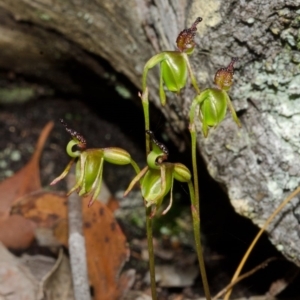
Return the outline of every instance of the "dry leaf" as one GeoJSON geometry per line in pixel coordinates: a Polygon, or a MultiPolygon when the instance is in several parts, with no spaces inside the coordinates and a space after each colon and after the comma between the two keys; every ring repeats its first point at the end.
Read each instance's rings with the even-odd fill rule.
{"type": "Polygon", "coordinates": [[[16,174],[2,182],[0,186],[0,240],[6,247],[17,249],[23,249],[29,246],[34,238],[34,233],[35,225],[21,216],[9,216],[11,206],[24,196],[27,194],[35,191],[41,189],[39,167],[39,160],[46,140],[53,126],[53,122],[49,122],[44,128],[37,143],[35,152],[28,163],[19,171],[16,174]]]}
{"type": "Polygon", "coordinates": [[[267,294],[267,297],[268,295],[270,299],[277,295],[281,292],[287,287],[288,283],[285,279],[282,278],[277,280],[272,283],[267,294]]]}
{"type": "Polygon", "coordinates": [[[20,258],[13,256],[0,242],[0,296],[5,296],[5,299],[32,300],[41,300],[45,299],[50,300],[72,300],[74,299],[72,287],[72,282],[69,262],[62,249],[61,250],[57,259],[50,258],[40,255],[31,256],[25,255],[20,258]]]}
{"type": "Polygon", "coordinates": [[[130,291],[127,295],[121,298],[121,300],[152,300],[152,298],[148,295],[140,291],[130,291]]]}
{"type": "Polygon", "coordinates": [[[51,228],[57,224],[58,224],[61,219],[66,219],[67,215],[67,198],[60,193],[40,191],[35,193],[30,194],[25,197],[23,197],[21,201],[13,206],[12,211],[11,209],[12,214],[18,214],[23,215],[26,219],[30,219],[38,224],[39,226],[44,227],[51,228]]]}
{"type": "Polygon", "coordinates": [[[41,191],[27,195],[11,209],[12,214],[17,214],[29,220],[33,221],[36,225],[36,239],[41,246],[56,246],[60,243],[68,248],[68,235],[67,212],[67,197],[62,194],[55,192],[48,192],[41,191]]]}
{"type": "MultiPolygon", "coordinates": [[[[156,279],[159,283],[159,287],[164,287],[173,288],[178,287],[188,287],[193,285],[195,280],[199,273],[196,265],[192,265],[184,268],[173,265],[159,265],[155,267],[156,279]]],[[[149,271],[146,275],[145,281],[150,285],[150,276],[149,271]]]]}
{"type": "Polygon", "coordinates": [[[121,230],[112,213],[105,205],[98,201],[95,202],[92,207],[88,208],[88,203],[89,199],[85,198],[83,201],[83,212],[84,234],[85,238],[88,263],[89,277],[94,288],[95,300],[110,300],[119,299],[122,291],[118,289],[118,278],[121,270],[129,255],[129,251],[125,237],[121,230]]]}
{"type": "Polygon", "coordinates": [[[13,215],[5,219],[0,222],[0,241],[2,241],[5,246],[11,249],[24,249],[28,248],[31,243],[34,239],[34,231],[36,227],[35,223],[31,221],[26,219],[20,215],[13,215]]]}
{"type": "Polygon", "coordinates": [[[120,208],[119,201],[116,199],[112,197],[110,197],[109,201],[107,203],[107,207],[113,212],[114,212],[118,209],[120,208]]]}
{"type": "Polygon", "coordinates": [[[56,300],[73,300],[74,298],[72,283],[70,264],[68,259],[61,249],[57,260],[54,266],[50,272],[43,278],[41,291],[43,291],[43,295],[43,299],[56,300]]]}
{"type": "Polygon", "coordinates": [[[27,299],[35,300],[38,292],[38,287],[35,279],[31,273],[30,273],[29,269],[22,265],[18,259],[18,258],[14,256],[0,243],[0,295],[6,298],[3,299],[10,299],[29,300],[27,299]]]}
{"type": "MultiPolygon", "coordinates": [[[[88,266],[90,282],[94,289],[94,300],[111,300],[118,299],[122,293],[126,285],[124,283],[119,286],[119,281],[118,276],[122,267],[129,255],[126,239],[110,210],[103,203],[96,201],[92,207],[88,208],[88,197],[82,201],[83,212],[84,236],[85,234],[88,266]]],[[[14,207],[13,213],[18,213],[35,222],[38,228],[47,228],[52,230],[52,233],[61,243],[66,244],[68,238],[67,233],[67,213],[66,198],[57,193],[42,192],[32,194],[25,198],[14,207]]]]}
{"type": "Polygon", "coordinates": [[[24,196],[27,194],[41,189],[39,167],[39,162],[42,151],[47,138],[54,125],[53,122],[49,122],[44,128],[40,135],[37,143],[35,152],[28,163],[20,170],[11,177],[7,179],[0,184],[0,193],[1,197],[0,202],[0,219],[8,215],[11,205],[16,202],[19,198],[24,196]]]}
{"type": "Polygon", "coordinates": [[[122,293],[122,296],[124,296],[129,293],[130,290],[133,286],[136,280],[136,270],[134,269],[129,269],[123,272],[122,273],[119,279],[118,286],[118,291],[119,289],[122,293]]]}

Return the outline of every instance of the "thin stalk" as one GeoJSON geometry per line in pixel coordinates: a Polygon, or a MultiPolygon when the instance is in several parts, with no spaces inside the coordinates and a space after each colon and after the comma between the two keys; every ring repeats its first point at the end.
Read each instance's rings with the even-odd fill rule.
{"type": "Polygon", "coordinates": [[[191,82],[193,86],[196,91],[197,94],[200,94],[200,88],[199,88],[195,77],[190,64],[188,56],[186,53],[183,53],[184,59],[185,59],[188,70],[191,80],[191,82]]]}
{"type": "MultiPolygon", "coordinates": [[[[241,261],[233,277],[232,278],[231,282],[234,282],[238,277],[248,258],[250,254],[260,237],[266,229],[270,223],[280,211],[284,208],[286,204],[292,200],[296,195],[300,193],[300,186],[286,198],[284,200],[266,221],[265,223],[254,239],[251,244],[248,248],[241,261]]],[[[232,290],[233,289],[229,289],[224,298],[224,300],[228,300],[231,294],[232,290]]]]}
{"type": "Polygon", "coordinates": [[[140,169],[136,162],[131,158],[131,161],[130,162],[135,171],[137,175],[140,173],[140,169]]]}
{"type": "Polygon", "coordinates": [[[143,92],[144,92],[147,86],[147,80],[148,70],[152,68],[158,64],[165,59],[165,53],[163,52],[158,54],[157,54],[149,59],[146,63],[144,67],[142,78],[142,88],[143,92]]]}
{"type": "Polygon", "coordinates": [[[152,226],[151,207],[146,207],[146,222],[147,240],[148,244],[149,262],[150,279],[151,285],[152,300],[157,300],[156,284],[155,275],[155,267],[154,256],[153,243],[152,226]]]}
{"type": "Polygon", "coordinates": [[[197,153],[196,149],[197,149],[196,135],[195,122],[194,124],[195,115],[197,104],[194,100],[193,102],[190,111],[190,124],[189,128],[191,136],[191,145],[192,157],[193,177],[194,181],[195,199],[195,207],[200,215],[199,194],[198,174],[197,163],[197,153]]]}
{"type": "Polygon", "coordinates": [[[245,273],[239,277],[233,282],[232,282],[229,284],[216,295],[214,296],[212,300],[217,300],[221,297],[230,289],[235,285],[246,278],[252,275],[259,270],[266,267],[269,263],[278,259],[277,257],[272,257],[270,258],[269,258],[260,264],[249,271],[245,273]]]}
{"type": "MultiPolygon", "coordinates": [[[[152,222],[151,213],[151,207],[146,207],[146,225],[147,239],[148,247],[149,259],[149,263],[150,279],[151,285],[152,299],[156,300],[157,298],[156,288],[155,271],[154,253],[153,246],[152,222]]],[[[132,158],[131,160],[131,164],[133,167],[137,175],[140,174],[140,169],[136,163],[132,158]]]]}
{"type": "MultiPolygon", "coordinates": [[[[200,198],[198,178],[197,159],[197,153],[196,148],[197,150],[196,132],[195,125],[194,121],[196,112],[198,105],[197,101],[193,101],[190,110],[190,124],[189,128],[191,136],[192,165],[193,169],[194,189],[194,197],[191,196],[192,204],[192,209],[193,223],[194,233],[196,244],[200,270],[205,294],[207,300],[211,299],[209,287],[207,278],[206,273],[201,244],[200,229],[200,198]]],[[[190,192],[191,194],[191,189],[189,185],[190,192]]]]}
{"type": "MultiPolygon", "coordinates": [[[[153,300],[157,300],[156,284],[155,275],[155,265],[154,258],[153,241],[152,224],[152,220],[151,207],[146,207],[146,226],[147,238],[149,258],[149,266],[150,278],[152,298],[153,300]]],[[[142,79],[143,88],[143,92],[141,96],[142,103],[145,121],[145,131],[150,129],[149,106],[148,93],[148,89],[146,85],[146,80],[148,69],[145,67],[143,75],[143,81],[142,79]]],[[[150,152],[150,136],[147,134],[145,134],[146,148],[146,157],[150,152]]]]}
{"type": "Polygon", "coordinates": [[[195,194],[192,182],[190,181],[188,184],[191,200],[192,204],[191,209],[193,221],[193,228],[195,240],[197,256],[198,257],[200,272],[204,289],[205,296],[207,300],[211,300],[210,291],[206,273],[205,265],[203,256],[203,252],[201,243],[200,228],[200,218],[199,211],[197,207],[199,208],[199,197],[196,197],[195,194]]]}
{"type": "MultiPolygon", "coordinates": [[[[148,130],[150,130],[149,109],[148,91],[148,89],[146,86],[141,96],[142,103],[144,115],[145,123],[145,131],[148,130]]],[[[147,156],[150,152],[150,138],[148,134],[145,134],[146,146],[146,154],[147,156]]]]}

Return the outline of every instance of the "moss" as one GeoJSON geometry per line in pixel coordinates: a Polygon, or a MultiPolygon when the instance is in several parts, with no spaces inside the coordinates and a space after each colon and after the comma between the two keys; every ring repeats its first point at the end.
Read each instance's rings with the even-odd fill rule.
{"type": "Polygon", "coordinates": [[[43,13],[39,15],[40,19],[44,20],[45,21],[50,21],[51,19],[51,18],[48,14],[44,13],[43,13]]]}
{"type": "Polygon", "coordinates": [[[13,88],[0,88],[0,104],[5,104],[22,103],[26,102],[32,99],[36,96],[35,90],[33,88],[29,87],[15,87],[13,88]]]}
{"type": "Polygon", "coordinates": [[[16,150],[14,150],[11,152],[10,159],[13,161],[19,161],[21,159],[21,155],[20,151],[16,150]]]}
{"type": "Polygon", "coordinates": [[[115,86],[115,90],[117,91],[119,95],[123,97],[125,99],[130,99],[132,96],[130,92],[126,87],[120,85],[116,85],[118,86],[115,86]]]}

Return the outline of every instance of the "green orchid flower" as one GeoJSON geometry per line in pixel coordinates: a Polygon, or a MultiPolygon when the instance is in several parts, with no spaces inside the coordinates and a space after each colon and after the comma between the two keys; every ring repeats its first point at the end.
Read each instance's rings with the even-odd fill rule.
{"type": "MultiPolygon", "coordinates": [[[[200,91],[189,61],[188,56],[192,54],[196,45],[194,39],[197,29],[197,25],[202,21],[202,17],[198,17],[190,28],[185,29],[180,32],[176,40],[177,47],[177,51],[165,51],[158,54],[149,59],[144,68],[142,80],[142,92],[140,95],[142,102],[145,121],[145,130],[150,130],[149,107],[147,80],[148,70],[159,64],[160,64],[159,94],[160,100],[163,107],[166,103],[166,97],[164,89],[164,84],[169,91],[179,93],[182,88],[185,87],[187,80],[189,74],[191,82],[198,95],[200,91]]],[[[147,134],[146,136],[146,153],[149,154],[150,150],[150,140],[147,134]]]]}
{"type": "Polygon", "coordinates": [[[151,282],[152,298],[157,300],[155,284],[155,277],[154,256],[152,230],[152,221],[165,196],[170,192],[170,200],[168,205],[161,214],[166,214],[171,208],[173,200],[173,190],[174,178],[178,181],[187,183],[189,189],[191,204],[191,210],[193,222],[193,227],[195,240],[196,250],[199,262],[199,266],[207,299],[210,300],[209,287],[207,281],[202,250],[200,234],[200,226],[199,203],[196,196],[191,178],[191,174],[188,168],[184,165],[180,163],[172,163],[166,162],[169,154],[168,149],[161,143],[156,140],[152,131],[146,129],[146,133],[151,139],[152,149],[147,157],[147,166],[138,173],[136,177],[132,180],[124,194],[125,197],[132,189],[137,182],[140,182],[142,195],[145,202],[146,210],[146,223],[149,258],[149,263],[151,282]]]}
{"type": "Polygon", "coordinates": [[[72,165],[76,160],[76,182],[73,188],[68,193],[68,195],[75,191],[81,196],[87,196],[92,195],[88,205],[90,207],[93,203],[100,193],[102,181],[103,167],[105,161],[117,165],[123,165],[132,164],[135,170],[139,173],[139,168],[133,160],[128,152],[120,148],[113,147],[94,149],[86,149],[86,142],[81,134],[67,127],[67,126],[61,118],[62,123],[66,128],[67,132],[71,133],[72,139],[68,144],[66,150],[68,155],[72,157],[72,159],[60,176],[54,179],[49,185],[53,185],[64,178],[68,173],[72,165]],[[77,147],[75,151],[72,148],[77,147]]]}
{"type": "Polygon", "coordinates": [[[233,58],[228,66],[220,69],[216,72],[215,76],[214,81],[217,87],[215,88],[210,88],[206,89],[194,98],[191,108],[190,113],[190,123],[193,124],[195,116],[195,111],[198,106],[200,107],[199,114],[200,119],[202,122],[202,130],[205,137],[207,137],[208,133],[209,127],[216,127],[225,117],[228,107],[231,112],[233,119],[240,128],[241,124],[237,116],[231,101],[227,93],[233,83],[234,68],[233,67],[234,63],[239,59],[233,58]]]}
{"type": "Polygon", "coordinates": [[[151,137],[152,143],[152,150],[147,157],[147,166],[141,170],[131,182],[124,194],[126,196],[137,182],[141,182],[141,191],[146,207],[153,207],[151,215],[153,217],[159,207],[160,207],[165,196],[170,192],[170,201],[168,207],[164,210],[162,214],[166,214],[172,206],[173,198],[172,192],[173,190],[174,179],[175,179],[181,182],[191,183],[191,174],[187,167],[180,163],[172,163],[166,162],[169,154],[167,148],[156,140],[152,131],[147,130],[146,133],[151,137]]]}
{"type": "Polygon", "coordinates": [[[189,73],[191,80],[192,84],[199,94],[199,89],[197,85],[195,77],[193,73],[189,62],[188,55],[191,55],[193,53],[195,46],[194,38],[196,34],[197,28],[196,26],[202,21],[202,17],[198,17],[190,28],[182,30],[178,36],[176,42],[178,50],[176,51],[165,51],[158,54],[152,57],[146,64],[144,68],[143,74],[143,78],[142,82],[143,92],[145,91],[147,85],[146,83],[148,71],[152,68],[158,64],[160,64],[160,76],[159,93],[162,106],[166,104],[166,98],[163,85],[164,87],[164,84],[169,91],[179,93],[182,88],[186,85],[187,79],[189,73]]]}

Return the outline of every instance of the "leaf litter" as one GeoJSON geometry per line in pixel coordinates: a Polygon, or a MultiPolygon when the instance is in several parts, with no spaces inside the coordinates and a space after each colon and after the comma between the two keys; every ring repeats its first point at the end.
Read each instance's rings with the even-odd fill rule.
{"type": "MultiPolygon", "coordinates": [[[[7,299],[43,299],[42,294],[48,299],[73,299],[70,268],[68,259],[60,249],[56,261],[50,258],[38,256],[34,257],[24,256],[23,260],[12,255],[5,247],[17,250],[29,248],[34,240],[40,246],[54,248],[68,247],[67,199],[63,193],[43,191],[40,183],[39,168],[39,161],[44,144],[53,126],[51,121],[44,128],[39,138],[35,152],[29,162],[13,176],[0,183],[0,241],[2,241],[0,256],[1,277],[0,295],[6,295],[7,299]],[[51,270],[38,279],[32,274],[39,274],[37,270],[45,268],[45,263],[50,261],[51,270]],[[29,265],[35,267],[30,271],[29,265]],[[7,274],[14,274],[9,278],[7,274]]],[[[135,274],[130,270],[120,275],[121,270],[130,255],[126,239],[109,208],[104,204],[98,201],[90,208],[86,207],[89,199],[85,198],[82,201],[82,207],[84,228],[90,284],[93,289],[94,299],[108,300],[119,299],[133,282],[135,274]]]]}

